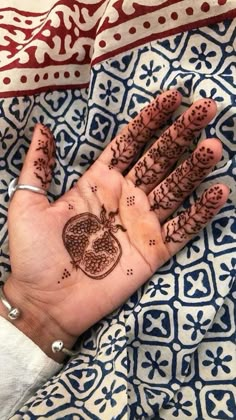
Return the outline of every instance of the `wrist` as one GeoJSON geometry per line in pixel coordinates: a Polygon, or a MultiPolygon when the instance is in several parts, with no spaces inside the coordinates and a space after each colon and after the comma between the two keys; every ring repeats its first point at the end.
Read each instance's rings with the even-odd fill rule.
{"type": "Polygon", "coordinates": [[[21,310],[21,316],[13,321],[8,318],[8,311],[0,301],[0,315],[9,321],[17,328],[20,330],[37,345],[38,345],[45,354],[59,363],[63,362],[65,356],[62,352],[58,353],[52,353],[52,343],[56,340],[62,340],[64,344],[68,349],[72,348],[76,340],[76,337],[72,336],[65,332],[51,316],[48,310],[37,302],[28,297],[24,291],[19,288],[11,275],[6,282],[3,289],[7,299],[11,304],[13,306],[21,310]]]}

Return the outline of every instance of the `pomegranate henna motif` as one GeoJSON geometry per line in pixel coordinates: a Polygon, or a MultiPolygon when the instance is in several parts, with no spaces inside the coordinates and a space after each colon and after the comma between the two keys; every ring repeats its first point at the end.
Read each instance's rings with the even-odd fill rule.
{"type": "Polygon", "coordinates": [[[180,243],[184,240],[188,238],[192,235],[196,235],[208,222],[214,215],[216,210],[219,206],[219,202],[223,195],[223,191],[219,185],[216,185],[205,191],[201,197],[197,200],[194,205],[190,207],[185,211],[179,214],[176,218],[171,221],[167,223],[166,228],[165,243],[173,242],[180,243]]]}
{"type": "Polygon", "coordinates": [[[42,137],[38,141],[38,146],[36,149],[37,152],[40,151],[42,152],[42,156],[37,159],[34,163],[35,170],[34,175],[35,173],[36,178],[40,180],[42,188],[47,189],[51,181],[52,175],[52,171],[55,163],[54,159],[55,155],[55,146],[52,134],[46,126],[40,129],[42,137]]]}
{"type": "Polygon", "coordinates": [[[178,156],[180,156],[185,152],[187,147],[195,136],[199,134],[203,123],[207,118],[211,105],[211,101],[206,101],[202,104],[196,105],[182,115],[174,122],[172,126],[163,133],[155,144],[151,147],[147,153],[134,167],[134,183],[136,186],[145,185],[155,184],[158,178],[162,178],[168,168],[174,163],[178,156]]]}
{"type": "Polygon", "coordinates": [[[165,210],[171,209],[177,205],[175,204],[181,203],[186,196],[191,193],[196,186],[208,173],[212,166],[212,161],[214,158],[214,154],[212,150],[204,146],[201,146],[179,167],[166,178],[150,195],[150,201],[151,203],[150,210],[154,211],[161,208],[165,210]]]}
{"type": "Polygon", "coordinates": [[[128,129],[126,128],[117,136],[114,143],[111,147],[111,149],[113,156],[110,162],[109,169],[112,169],[120,163],[128,165],[134,158],[145,143],[150,139],[157,129],[166,122],[173,111],[173,108],[178,99],[178,94],[176,91],[172,91],[163,98],[158,97],[154,100],[129,124],[128,129]]]}
{"type": "Polygon", "coordinates": [[[95,279],[101,279],[105,277],[114,270],[120,259],[122,254],[122,249],[120,243],[114,235],[119,229],[125,232],[126,230],[121,224],[115,224],[115,218],[118,214],[118,209],[115,213],[110,211],[107,218],[107,211],[103,205],[100,215],[100,219],[96,216],[90,213],[82,213],[71,218],[66,224],[63,230],[62,236],[64,245],[69,254],[72,259],[71,263],[76,270],[80,269],[89,277],[95,279]]]}

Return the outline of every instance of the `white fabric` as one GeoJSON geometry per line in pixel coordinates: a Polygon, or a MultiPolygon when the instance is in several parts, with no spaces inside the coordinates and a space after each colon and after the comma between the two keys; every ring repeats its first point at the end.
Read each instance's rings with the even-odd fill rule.
{"type": "Polygon", "coordinates": [[[50,358],[33,342],[12,324],[0,316],[0,420],[8,420],[10,416],[14,414],[17,409],[21,407],[26,400],[44,383],[59,370],[62,366],[50,358]]]}

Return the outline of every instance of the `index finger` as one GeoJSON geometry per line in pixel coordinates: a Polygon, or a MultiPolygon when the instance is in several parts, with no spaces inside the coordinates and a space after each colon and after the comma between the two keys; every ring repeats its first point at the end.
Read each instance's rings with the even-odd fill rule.
{"type": "Polygon", "coordinates": [[[177,109],[181,102],[181,95],[178,91],[173,89],[174,90],[168,90],[157,97],[152,101],[131,121],[122,130],[112,141],[106,148],[99,157],[98,160],[104,164],[105,163],[111,169],[115,168],[117,171],[122,172],[128,167],[144,144],[149,141],[158,128],[162,126],[169,118],[173,112],[177,109]]]}

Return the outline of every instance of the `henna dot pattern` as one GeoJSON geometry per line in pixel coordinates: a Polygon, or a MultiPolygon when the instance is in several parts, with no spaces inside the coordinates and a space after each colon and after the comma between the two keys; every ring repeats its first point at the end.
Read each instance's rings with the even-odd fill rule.
{"type": "Polygon", "coordinates": [[[120,259],[122,254],[122,249],[120,243],[114,234],[119,230],[125,232],[126,230],[121,224],[115,224],[116,218],[118,211],[110,211],[107,216],[107,212],[103,204],[100,215],[100,218],[91,213],[82,213],[71,218],[68,221],[64,227],[62,237],[64,245],[71,258],[71,261],[73,268],[82,270],[88,277],[95,279],[101,279],[105,277],[114,270],[120,259]]]}
{"type": "Polygon", "coordinates": [[[97,186],[93,186],[92,185],[91,190],[93,193],[96,192],[97,192],[97,186]]]}
{"type": "Polygon", "coordinates": [[[156,243],[155,239],[150,239],[149,242],[149,246],[153,246],[157,244],[156,243]]]}
{"type": "Polygon", "coordinates": [[[75,209],[74,208],[74,206],[69,203],[68,205],[68,209],[71,210],[75,209]]]}
{"type": "Polygon", "coordinates": [[[127,276],[132,276],[133,274],[133,269],[129,268],[131,269],[127,269],[127,276]]]}
{"type": "Polygon", "coordinates": [[[128,207],[131,206],[135,205],[135,196],[134,195],[132,196],[128,196],[126,199],[127,205],[128,207]]]}
{"type": "Polygon", "coordinates": [[[70,277],[71,275],[69,271],[65,268],[62,275],[62,280],[63,280],[70,277]]]}

